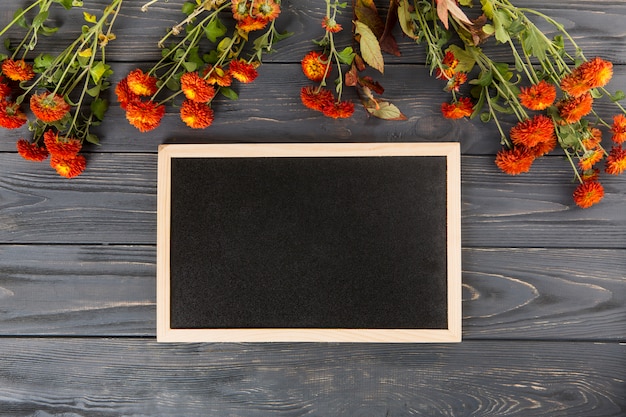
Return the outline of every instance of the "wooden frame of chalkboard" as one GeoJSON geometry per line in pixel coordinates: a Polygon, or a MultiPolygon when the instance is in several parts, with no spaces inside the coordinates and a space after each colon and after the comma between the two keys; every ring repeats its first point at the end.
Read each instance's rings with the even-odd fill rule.
{"type": "Polygon", "coordinates": [[[158,158],[157,287],[157,340],[161,342],[358,342],[385,343],[460,342],[461,334],[460,144],[446,143],[300,143],[278,144],[181,144],[161,145],[158,158]]]}

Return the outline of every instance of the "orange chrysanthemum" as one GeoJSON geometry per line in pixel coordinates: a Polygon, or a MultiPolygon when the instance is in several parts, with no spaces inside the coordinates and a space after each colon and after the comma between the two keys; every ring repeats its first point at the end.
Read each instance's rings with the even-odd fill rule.
{"type": "Polygon", "coordinates": [[[3,78],[0,75],[0,100],[4,100],[8,98],[11,94],[12,90],[11,86],[4,82],[3,78]]]}
{"type": "Polygon", "coordinates": [[[587,208],[599,202],[603,198],[604,194],[604,189],[602,185],[596,181],[587,181],[579,185],[574,192],[573,195],[574,202],[581,208],[587,208]]]}
{"type": "Polygon", "coordinates": [[[316,87],[309,86],[305,87],[302,87],[300,95],[302,103],[308,108],[314,110],[318,111],[322,111],[326,107],[332,105],[334,101],[334,97],[331,91],[326,89],[319,89],[316,87]]]}
{"type": "Polygon", "coordinates": [[[140,69],[135,69],[128,74],[126,78],[127,84],[130,91],[135,94],[141,96],[151,96],[157,92],[157,83],[158,79],[155,77],[145,73],[140,69]]]}
{"type": "Polygon", "coordinates": [[[581,176],[582,181],[586,182],[591,181],[597,181],[600,172],[598,168],[591,168],[593,169],[586,170],[582,172],[580,176],[581,176]]]}
{"type": "Polygon", "coordinates": [[[151,100],[147,101],[129,102],[126,111],[126,117],[130,124],[134,126],[142,132],[144,132],[152,130],[159,126],[161,120],[165,113],[165,107],[156,103],[151,100]]]}
{"type": "Polygon", "coordinates": [[[336,20],[331,18],[327,16],[325,16],[322,21],[322,26],[327,32],[334,33],[340,32],[343,29],[341,25],[336,22],[336,20]]]}
{"type": "Polygon", "coordinates": [[[64,158],[52,155],[50,165],[56,170],[58,174],[66,178],[72,178],[77,176],[81,174],[84,170],[86,166],[86,160],[84,156],[80,155],[76,155],[73,157],[64,158]]]}
{"type": "Polygon", "coordinates": [[[447,51],[444,56],[443,61],[442,59],[443,68],[438,67],[436,70],[436,78],[441,79],[445,79],[449,80],[452,79],[455,73],[455,70],[459,62],[455,55],[451,51],[447,51]]]}
{"type": "Polygon", "coordinates": [[[574,97],[560,101],[557,105],[560,115],[564,122],[569,124],[577,122],[583,117],[590,113],[592,109],[593,99],[590,93],[586,93],[578,97],[574,97]]]}
{"type": "Polygon", "coordinates": [[[1,67],[4,74],[10,79],[14,81],[27,81],[31,79],[35,76],[32,65],[22,60],[5,59],[2,63],[1,67]]]}
{"type": "Polygon", "coordinates": [[[44,144],[51,155],[63,159],[67,159],[76,156],[81,149],[82,143],[78,139],[72,138],[62,138],[50,128],[43,134],[44,144]]]}
{"type": "Polygon", "coordinates": [[[457,92],[460,90],[460,86],[464,84],[467,80],[467,74],[463,72],[456,72],[449,80],[446,86],[446,91],[453,91],[457,92]]]}
{"type": "Polygon", "coordinates": [[[181,106],[180,113],[181,120],[188,126],[195,129],[200,129],[205,128],[211,125],[214,119],[214,113],[210,106],[203,102],[198,102],[190,100],[185,100],[181,106]]]}
{"type": "Polygon", "coordinates": [[[609,82],[613,75],[613,64],[609,61],[604,60],[598,57],[597,57],[592,60],[582,63],[577,69],[580,73],[583,79],[585,79],[589,84],[591,88],[603,87],[609,82]]]}
{"type": "Polygon", "coordinates": [[[268,20],[264,18],[259,16],[255,17],[249,15],[238,21],[236,25],[237,31],[245,33],[262,29],[268,24],[268,20]]]}
{"type": "Polygon", "coordinates": [[[338,102],[334,102],[331,104],[326,106],[322,109],[322,113],[326,116],[336,119],[341,118],[348,118],[352,116],[354,112],[354,103],[350,101],[342,101],[338,102]]]}
{"type": "Polygon", "coordinates": [[[561,89],[568,94],[573,97],[578,97],[582,95],[587,93],[591,88],[590,84],[577,72],[574,72],[562,78],[560,85],[561,89]]]}
{"type": "Polygon", "coordinates": [[[532,118],[520,122],[510,130],[510,135],[512,142],[516,145],[521,145],[530,148],[534,147],[543,142],[552,142],[555,135],[554,125],[551,119],[544,115],[537,115],[532,118]]]}
{"type": "Polygon", "coordinates": [[[221,87],[229,87],[232,83],[232,76],[229,71],[225,71],[221,66],[214,66],[209,65],[205,70],[203,74],[205,76],[208,83],[213,85],[217,85],[221,87]]]}
{"type": "Polygon", "coordinates": [[[49,153],[45,147],[41,147],[24,139],[19,139],[16,144],[17,150],[19,155],[25,159],[31,161],[40,162],[44,160],[48,157],[49,153]]]}
{"type": "Polygon", "coordinates": [[[180,83],[181,81],[181,89],[188,100],[207,103],[214,98],[216,92],[214,87],[206,80],[201,77],[195,72],[187,72],[181,76],[180,83]]]}
{"type": "Polygon", "coordinates": [[[538,84],[528,87],[521,87],[519,98],[522,105],[532,110],[544,110],[553,104],[557,95],[556,87],[542,79],[538,84]]]}
{"type": "Polygon", "coordinates": [[[115,93],[122,109],[126,110],[127,106],[129,102],[138,101],[140,100],[140,96],[136,94],[131,91],[128,85],[128,81],[125,77],[117,84],[115,89],[115,93]]]}
{"type": "Polygon", "coordinates": [[[604,151],[601,149],[594,149],[586,151],[583,157],[579,159],[578,165],[583,171],[586,170],[592,169],[594,165],[603,159],[604,155],[604,151]]]}
{"type": "Polygon", "coordinates": [[[441,108],[442,113],[445,118],[454,119],[458,119],[469,116],[473,113],[473,104],[470,98],[466,97],[461,97],[457,102],[449,103],[442,103],[441,108]]]}
{"type": "Polygon", "coordinates": [[[612,141],[617,144],[621,144],[626,142],[626,117],[622,114],[614,116],[611,130],[612,134],[612,141]]]}
{"type": "Polygon", "coordinates": [[[248,63],[244,60],[234,60],[230,62],[229,69],[230,73],[232,77],[243,83],[249,83],[255,80],[258,75],[255,65],[251,63],[248,63]]]}
{"type": "Polygon", "coordinates": [[[20,127],[24,125],[27,121],[27,117],[18,104],[4,100],[0,100],[0,126],[9,129],[15,129],[20,127]]]}
{"type": "Polygon", "coordinates": [[[45,92],[40,94],[31,96],[30,101],[30,108],[34,115],[43,122],[50,123],[60,120],[70,111],[70,106],[61,95],[45,92]]]}
{"type": "Polygon", "coordinates": [[[268,21],[275,20],[280,14],[281,10],[279,5],[273,0],[262,0],[254,2],[253,15],[259,16],[268,21]]]}
{"type": "Polygon", "coordinates": [[[556,135],[552,135],[550,138],[528,149],[535,157],[539,157],[544,155],[550,152],[556,148],[557,143],[557,139],[556,135]]]}
{"type": "Polygon", "coordinates": [[[622,149],[621,146],[614,146],[611,150],[606,160],[605,171],[606,172],[612,175],[618,175],[622,173],[626,170],[626,150],[622,149]]]}
{"type": "Polygon", "coordinates": [[[248,4],[247,0],[232,0],[231,7],[232,15],[235,20],[243,20],[247,16],[249,16],[249,10],[250,8],[248,4]]]}
{"type": "Polygon", "coordinates": [[[315,82],[321,82],[330,70],[331,62],[325,54],[315,51],[311,51],[302,59],[301,64],[302,70],[306,77],[315,82]]]}
{"type": "Polygon", "coordinates": [[[536,157],[527,149],[523,147],[518,148],[508,149],[503,149],[497,153],[495,161],[496,165],[505,173],[511,175],[516,175],[527,172],[529,171],[536,157]]]}

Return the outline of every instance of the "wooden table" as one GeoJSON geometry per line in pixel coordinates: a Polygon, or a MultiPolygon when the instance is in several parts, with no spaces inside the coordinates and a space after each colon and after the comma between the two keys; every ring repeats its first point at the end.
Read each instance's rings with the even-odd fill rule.
{"type": "MultiPolygon", "coordinates": [[[[48,167],[24,161],[15,153],[15,142],[26,130],[0,132],[0,416],[322,416],[622,416],[626,414],[626,185],[626,176],[606,178],[604,202],[587,210],[577,209],[570,199],[574,186],[569,164],[556,154],[537,161],[530,174],[513,177],[500,173],[492,162],[500,142],[494,126],[466,120],[452,121],[441,118],[438,105],[448,98],[441,85],[429,78],[422,49],[401,38],[402,58],[388,57],[383,84],[389,97],[409,118],[399,123],[368,119],[360,107],[351,120],[328,120],[300,106],[299,89],[306,84],[298,62],[311,48],[324,12],[322,1],[284,1],[278,28],[294,32],[293,36],[277,45],[278,52],[267,57],[255,83],[239,87],[240,101],[218,100],[214,125],[204,131],[187,130],[171,108],[159,130],[141,135],[125,121],[123,112],[113,105],[101,129],[102,147],[87,147],[88,168],[79,178],[64,180],[48,167]],[[156,146],[164,142],[436,141],[461,141],[462,147],[464,342],[447,345],[245,344],[156,344],[155,338],[156,146]]],[[[538,9],[560,20],[591,57],[598,55],[615,62],[615,73],[610,89],[626,89],[626,1],[518,0],[514,3],[538,9]]],[[[118,38],[108,49],[117,81],[135,67],[148,68],[160,54],[154,43],[165,28],[179,20],[180,1],[161,2],[144,15],[138,10],[143,0],[127,0],[115,29],[118,38]]],[[[58,37],[40,41],[51,49],[77,33],[82,14],[54,13],[62,27],[58,37]]],[[[20,0],[0,4],[0,21],[5,25],[20,0]]],[[[608,105],[597,106],[601,114],[610,117],[608,105]]],[[[103,2],[85,1],[90,11],[103,2]]]]}

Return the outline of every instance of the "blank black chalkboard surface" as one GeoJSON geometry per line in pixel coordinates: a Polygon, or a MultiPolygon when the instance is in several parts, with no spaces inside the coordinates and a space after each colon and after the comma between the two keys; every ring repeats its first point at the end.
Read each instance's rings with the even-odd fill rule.
{"type": "Polygon", "coordinates": [[[458,143],[294,143],[286,144],[243,144],[163,145],[158,149],[157,340],[163,342],[459,342],[461,337],[460,149],[458,143]]]}

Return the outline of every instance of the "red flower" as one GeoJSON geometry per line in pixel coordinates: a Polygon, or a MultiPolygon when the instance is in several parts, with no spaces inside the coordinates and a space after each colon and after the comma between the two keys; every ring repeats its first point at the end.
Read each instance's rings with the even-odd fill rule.
{"type": "Polygon", "coordinates": [[[232,77],[243,83],[249,83],[255,80],[258,75],[254,64],[248,63],[244,60],[234,60],[230,62],[229,69],[232,77]]]}
{"type": "Polygon", "coordinates": [[[180,115],[182,121],[188,126],[195,129],[200,129],[205,128],[211,125],[214,119],[214,113],[208,104],[202,102],[198,102],[190,100],[185,100],[181,106],[180,115]]]}
{"type": "Polygon", "coordinates": [[[318,111],[322,111],[325,107],[333,105],[334,97],[331,91],[323,88],[318,89],[317,87],[308,86],[306,87],[302,87],[300,95],[302,103],[308,108],[318,111]]]}
{"type": "Polygon", "coordinates": [[[496,156],[495,163],[502,171],[510,175],[516,175],[527,172],[529,171],[536,157],[527,148],[519,147],[520,148],[506,149],[501,150],[496,156]]]}
{"type": "Polygon", "coordinates": [[[626,117],[622,114],[614,116],[611,130],[612,134],[612,141],[617,144],[621,144],[626,142],[626,117]]]}
{"type": "Polygon", "coordinates": [[[331,19],[330,17],[326,16],[325,16],[322,21],[322,26],[327,32],[334,33],[340,32],[343,29],[341,25],[336,22],[335,19],[331,19]]]}
{"type": "Polygon", "coordinates": [[[549,117],[542,115],[537,115],[531,119],[520,122],[510,130],[510,135],[512,142],[516,145],[521,145],[528,148],[532,148],[543,142],[552,142],[555,135],[555,131],[553,122],[549,117]]]}
{"type": "Polygon", "coordinates": [[[318,82],[322,81],[330,70],[331,63],[326,55],[315,51],[311,51],[302,59],[301,64],[302,70],[306,77],[313,81],[318,82]]]}
{"type": "Polygon", "coordinates": [[[613,75],[613,64],[609,61],[604,60],[598,57],[597,57],[592,60],[585,62],[578,67],[577,70],[588,83],[592,89],[605,86],[611,79],[613,75]]]}
{"type": "Polygon", "coordinates": [[[27,121],[27,117],[18,104],[4,100],[0,100],[0,126],[9,129],[15,129],[20,127],[24,125],[27,121]]]}
{"type": "Polygon", "coordinates": [[[122,109],[126,110],[127,106],[129,102],[138,101],[140,100],[140,96],[136,94],[131,91],[128,85],[128,81],[125,77],[117,84],[115,89],[115,93],[122,109]]]}
{"type": "Polygon", "coordinates": [[[454,91],[458,92],[460,90],[460,86],[466,82],[467,80],[467,74],[463,72],[456,72],[449,80],[446,86],[446,91],[454,91]]]}
{"type": "Polygon", "coordinates": [[[611,150],[606,160],[605,171],[612,175],[618,175],[622,173],[626,170],[626,150],[625,150],[618,146],[614,146],[611,150]]]}
{"type": "Polygon", "coordinates": [[[553,104],[556,98],[557,94],[555,86],[543,80],[537,84],[529,87],[521,87],[519,97],[521,104],[532,110],[544,110],[553,104]]]}
{"type": "Polygon", "coordinates": [[[595,181],[587,181],[579,185],[574,192],[573,195],[574,202],[581,208],[587,208],[599,202],[603,198],[604,194],[604,189],[600,183],[595,181]]]}
{"type": "Polygon", "coordinates": [[[36,144],[28,142],[24,139],[19,139],[16,144],[18,154],[27,160],[33,161],[40,162],[44,160],[48,157],[49,153],[45,147],[41,147],[36,144]]]}
{"type": "Polygon", "coordinates": [[[348,118],[352,116],[354,112],[354,104],[350,101],[342,101],[338,102],[333,102],[332,104],[325,106],[322,110],[322,112],[325,116],[337,119],[340,118],[348,118]]]}
{"type": "Polygon", "coordinates": [[[573,97],[578,97],[586,93],[591,89],[590,85],[587,80],[583,79],[581,74],[574,72],[562,78],[560,85],[561,89],[568,94],[573,97]]]}
{"type": "Polygon", "coordinates": [[[473,104],[470,98],[466,97],[461,97],[457,102],[449,103],[443,103],[441,107],[442,114],[445,118],[454,119],[458,119],[469,116],[473,113],[473,104]]]}
{"type": "Polygon", "coordinates": [[[151,96],[156,93],[158,89],[157,84],[158,79],[155,77],[145,73],[140,69],[135,69],[128,74],[126,78],[127,84],[130,91],[135,94],[139,96],[151,96]]]}
{"type": "Polygon", "coordinates": [[[240,19],[236,25],[236,27],[239,32],[247,33],[253,31],[262,29],[268,24],[268,20],[260,16],[256,17],[250,16],[248,15],[241,20],[240,19]]]}
{"type": "Polygon", "coordinates": [[[604,151],[601,149],[595,149],[586,151],[582,158],[580,158],[578,164],[582,170],[587,170],[592,169],[594,165],[603,159],[604,155],[604,151]]]}
{"type": "Polygon", "coordinates": [[[70,111],[70,106],[61,95],[45,92],[38,95],[31,96],[30,101],[30,108],[34,115],[43,122],[50,123],[60,120],[70,111]]]}
{"type": "Polygon", "coordinates": [[[181,88],[187,99],[199,102],[208,102],[212,100],[216,93],[214,87],[206,80],[202,78],[195,72],[187,72],[181,76],[181,88]]]}
{"type": "Polygon", "coordinates": [[[126,112],[126,117],[130,124],[134,126],[142,132],[144,132],[152,130],[159,126],[161,120],[165,113],[165,107],[151,100],[147,101],[128,102],[126,112]]]}
{"type": "Polygon", "coordinates": [[[27,81],[34,78],[35,74],[32,65],[27,63],[23,60],[6,59],[2,63],[1,67],[4,74],[10,79],[14,81],[27,81]]]}
{"type": "Polygon", "coordinates": [[[436,70],[436,78],[441,79],[445,79],[449,80],[453,78],[456,68],[459,62],[451,51],[447,51],[444,56],[443,61],[442,59],[443,68],[438,67],[436,70]]]}
{"type": "Polygon", "coordinates": [[[4,82],[3,78],[0,75],[0,100],[4,100],[8,98],[11,94],[12,90],[11,86],[4,82]]]}
{"type": "Polygon", "coordinates": [[[229,71],[225,71],[221,66],[214,66],[209,65],[205,70],[203,75],[205,76],[208,83],[213,85],[217,85],[223,87],[229,87],[232,83],[232,76],[229,71]]]}
{"type": "Polygon", "coordinates": [[[261,0],[254,2],[253,14],[266,20],[269,21],[275,20],[279,15],[281,11],[280,6],[273,0],[261,0]]]}
{"type": "Polygon", "coordinates": [[[558,102],[557,107],[560,115],[564,122],[569,124],[577,122],[583,117],[590,113],[592,109],[593,99],[590,93],[586,93],[578,97],[574,97],[558,102]]]}
{"type": "Polygon", "coordinates": [[[64,158],[52,155],[50,165],[56,170],[58,174],[66,178],[72,178],[77,176],[81,174],[84,170],[86,166],[86,162],[85,157],[81,155],[77,155],[73,157],[64,158]]]}
{"type": "Polygon", "coordinates": [[[49,129],[43,134],[44,144],[51,155],[63,159],[67,159],[76,156],[81,149],[82,144],[78,139],[72,138],[60,138],[58,134],[51,129],[49,129]]]}
{"type": "Polygon", "coordinates": [[[248,16],[249,16],[249,7],[246,0],[232,0],[231,9],[233,16],[234,20],[241,20],[248,16]]]}

